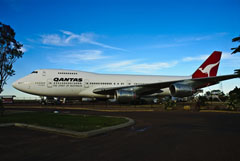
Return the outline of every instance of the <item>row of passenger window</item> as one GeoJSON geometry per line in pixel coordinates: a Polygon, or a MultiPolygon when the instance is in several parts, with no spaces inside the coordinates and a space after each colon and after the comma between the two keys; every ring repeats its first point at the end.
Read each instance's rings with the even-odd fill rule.
{"type": "Polygon", "coordinates": [[[77,75],[77,73],[75,72],[58,72],[58,74],[66,74],[77,75]]]}
{"type": "MultiPolygon", "coordinates": [[[[124,85],[124,83],[117,83],[103,82],[90,82],[90,85],[124,85]]],[[[80,82],[54,82],[54,84],[83,84],[80,82]]],[[[45,85],[45,82],[35,82],[36,85],[45,85]]],[[[134,85],[140,85],[145,83],[134,83],[134,85]]],[[[129,85],[131,85],[131,83],[126,84],[129,85]]],[[[86,84],[88,84],[87,82],[86,84]]]]}
{"type": "Polygon", "coordinates": [[[35,84],[40,85],[45,85],[45,82],[35,82],[35,84]]]}
{"type": "Polygon", "coordinates": [[[54,84],[83,84],[80,82],[54,82],[54,84]]]}
{"type": "Polygon", "coordinates": [[[142,85],[146,83],[144,83],[134,83],[134,85],[142,85]]]}
{"type": "Polygon", "coordinates": [[[90,85],[124,85],[124,83],[116,83],[102,82],[90,82],[90,85]]]}
{"type": "MultiPolygon", "coordinates": [[[[124,83],[112,83],[98,82],[90,82],[90,85],[124,85],[124,83]]],[[[132,83],[135,85],[141,85],[145,83],[143,83],[132,83]]],[[[127,83],[127,85],[131,85],[131,83],[127,83]]]]}

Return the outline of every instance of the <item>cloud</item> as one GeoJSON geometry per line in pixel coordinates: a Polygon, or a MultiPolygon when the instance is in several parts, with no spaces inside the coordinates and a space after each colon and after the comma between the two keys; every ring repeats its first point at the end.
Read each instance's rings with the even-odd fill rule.
{"type": "MultiPolygon", "coordinates": [[[[222,59],[227,60],[239,60],[240,58],[240,56],[238,55],[233,55],[229,52],[223,52],[222,55],[222,59]]],[[[239,63],[240,63],[240,62],[239,61],[239,63]]]]}
{"type": "Polygon", "coordinates": [[[136,60],[125,60],[121,61],[108,64],[104,64],[103,67],[100,68],[110,69],[111,71],[111,69],[124,68],[128,66],[134,64],[132,63],[136,62],[136,60]]]}
{"type": "MultiPolygon", "coordinates": [[[[174,67],[179,63],[197,61],[205,61],[209,55],[202,55],[194,57],[186,57],[182,59],[173,61],[165,62],[157,62],[147,63],[143,62],[143,60],[136,59],[124,60],[120,60],[116,61],[116,58],[108,56],[105,56],[101,50],[74,50],[70,51],[66,51],[61,53],[57,56],[53,57],[48,57],[48,59],[51,63],[62,64],[84,64],[86,67],[83,69],[87,71],[98,72],[105,72],[134,73],[151,74],[158,73],[160,70],[174,67]],[[90,64],[92,65],[87,65],[90,64]]],[[[222,57],[223,60],[227,60],[228,61],[223,62],[229,66],[228,63],[233,62],[238,62],[237,65],[240,61],[240,57],[235,55],[234,56],[229,53],[227,53],[223,52],[222,57]]]]}
{"type": "Polygon", "coordinates": [[[207,59],[209,55],[199,55],[201,56],[193,57],[186,57],[182,59],[182,61],[187,62],[193,61],[206,60],[207,59]]]}
{"type": "Polygon", "coordinates": [[[109,71],[122,72],[122,71],[138,73],[152,73],[155,71],[160,70],[166,68],[170,68],[176,65],[178,62],[176,61],[168,63],[166,62],[146,63],[139,63],[138,64],[139,60],[123,60],[123,61],[107,64],[105,64],[97,68],[102,70],[109,71]]]}
{"type": "MultiPolygon", "coordinates": [[[[186,57],[181,60],[185,62],[196,61],[204,61],[211,55],[207,54],[209,55],[202,55],[194,57],[186,57]]],[[[226,52],[222,52],[222,56],[221,59],[224,60],[235,60],[240,58],[239,56],[235,56],[235,57],[231,55],[231,53],[226,52]]]]}
{"type": "Polygon", "coordinates": [[[170,43],[168,44],[158,44],[150,46],[150,48],[168,48],[179,47],[184,46],[187,44],[177,43],[170,43]]]}
{"type": "Polygon", "coordinates": [[[223,32],[221,33],[217,33],[206,35],[200,35],[182,36],[176,36],[178,37],[171,35],[160,35],[159,34],[158,39],[160,38],[160,41],[165,43],[159,43],[158,43],[151,45],[146,46],[143,48],[174,48],[178,47],[187,46],[194,42],[206,40],[210,40],[216,38],[222,37],[228,34],[228,33],[223,32]],[[166,43],[164,42],[168,42],[166,43]]]}
{"type": "Polygon", "coordinates": [[[142,71],[143,70],[159,70],[165,68],[169,68],[174,66],[178,63],[176,61],[174,62],[169,63],[163,62],[153,63],[147,64],[149,63],[135,64],[130,66],[131,69],[136,70],[142,71]]]}
{"type": "Polygon", "coordinates": [[[227,52],[223,52],[222,57],[222,58],[224,61],[225,66],[232,67],[236,69],[239,69],[240,60],[240,56],[238,55],[232,55],[229,51],[229,53],[227,52]]]}
{"type": "Polygon", "coordinates": [[[77,53],[75,54],[70,54],[64,57],[68,59],[73,59],[79,61],[85,60],[83,61],[90,60],[97,60],[107,58],[107,57],[102,55],[102,51],[96,50],[82,50],[77,53]]]}
{"type": "Polygon", "coordinates": [[[75,45],[80,43],[84,43],[99,46],[105,48],[111,49],[115,50],[126,51],[126,50],[112,46],[98,42],[93,39],[97,36],[95,34],[91,33],[86,33],[76,34],[72,32],[63,30],[60,30],[62,34],[61,35],[57,34],[55,34],[41,35],[41,42],[46,45],[64,46],[70,46],[75,45]]]}
{"type": "Polygon", "coordinates": [[[65,40],[58,35],[56,34],[51,34],[49,35],[41,35],[42,41],[43,44],[48,45],[64,46],[69,45],[63,41],[65,40]]]}
{"type": "Polygon", "coordinates": [[[212,38],[212,36],[211,35],[207,35],[205,36],[196,36],[186,37],[175,39],[176,42],[184,42],[195,41],[208,40],[212,38]]]}
{"type": "Polygon", "coordinates": [[[72,50],[74,51],[70,51],[64,52],[59,54],[59,56],[53,58],[49,56],[48,59],[51,63],[58,63],[73,64],[77,64],[83,61],[91,61],[103,59],[109,58],[107,56],[103,56],[102,51],[98,50],[72,50]]]}
{"type": "Polygon", "coordinates": [[[20,49],[23,53],[27,51],[27,48],[25,47],[21,47],[21,49],[20,49]]]}
{"type": "Polygon", "coordinates": [[[178,42],[190,42],[197,41],[208,40],[219,37],[222,37],[228,34],[229,33],[224,32],[218,33],[206,35],[189,36],[188,36],[180,38],[176,38],[175,41],[178,42]]]}

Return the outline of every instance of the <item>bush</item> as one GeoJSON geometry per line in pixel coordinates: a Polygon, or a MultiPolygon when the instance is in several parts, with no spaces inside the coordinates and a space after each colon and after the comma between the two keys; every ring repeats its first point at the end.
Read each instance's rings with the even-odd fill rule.
{"type": "Polygon", "coordinates": [[[238,110],[240,107],[240,88],[236,87],[231,91],[229,92],[228,107],[233,110],[238,110]]]}

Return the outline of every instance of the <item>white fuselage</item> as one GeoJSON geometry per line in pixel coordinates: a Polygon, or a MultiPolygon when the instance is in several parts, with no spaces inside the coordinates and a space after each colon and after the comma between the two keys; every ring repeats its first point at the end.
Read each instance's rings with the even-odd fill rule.
{"type": "MultiPolygon", "coordinates": [[[[24,92],[36,95],[42,96],[65,97],[85,97],[108,98],[112,98],[113,96],[97,94],[93,93],[93,89],[104,88],[118,87],[125,86],[129,86],[143,84],[162,82],[169,81],[186,79],[190,79],[192,76],[170,76],[136,75],[131,75],[109,74],[101,74],[86,72],[71,70],[41,69],[43,70],[37,70],[23,78],[20,79],[13,83],[13,86],[17,89],[24,92]]],[[[160,94],[166,95],[170,94],[168,87],[160,90],[164,91],[160,94]]]]}

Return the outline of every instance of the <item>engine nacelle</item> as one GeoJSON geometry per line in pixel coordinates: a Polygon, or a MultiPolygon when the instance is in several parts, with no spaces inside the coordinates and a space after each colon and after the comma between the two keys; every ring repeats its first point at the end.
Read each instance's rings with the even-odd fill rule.
{"type": "Polygon", "coordinates": [[[195,90],[190,86],[182,84],[173,84],[169,87],[171,95],[174,97],[181,97],[179,98],[191,96],[193,95],[195,90]]]}
{"type": "Polygon", "coordinates": [[[132,102],[136,100],[136,93],[134,91],[128,90],[117,90],[115,94],[115,99],[120,103],[128,103],[132,102]]]}

